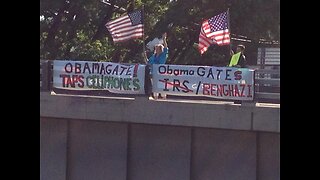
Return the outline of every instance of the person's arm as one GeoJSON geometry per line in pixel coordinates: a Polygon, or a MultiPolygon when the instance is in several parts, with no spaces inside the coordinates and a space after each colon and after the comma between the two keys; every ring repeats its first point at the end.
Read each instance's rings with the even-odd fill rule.
{"type": "Polygon", "coordinates": [[[230,56],[233,56],[234,55],[234,51],[232,50],[230,50],[230,56]]]}
{"type": "Polygon", "coordinates": [[[243,68],[247,67],[247,61],[245,55],[243,55],[243,67],[242,65],[243,68]]]}
{"type": "Polygon", "coordinates": [[[154,55],[151,55],[148,59],[148,63],[146,64],[154,64],[154,55]]]}
{"type": "Polygon", "coordinates": [[[241,55],[238,63],[239,67],[243,68],[246,67],[246,58],[242,53],[241,55]]]}
{"type": "Polygon", "coordinates": [[[168,48],[164,48],[163,54],[162,52],[159,59],[159,64],[165,64],[168,57],[168,48]]]}
{"type": "Polygon", "coordinates": [[[169,47],[167,45],[166,36],[167,38],[167,33],[165,32],[162,36],[164,47],[165,48],[169,47]]]}

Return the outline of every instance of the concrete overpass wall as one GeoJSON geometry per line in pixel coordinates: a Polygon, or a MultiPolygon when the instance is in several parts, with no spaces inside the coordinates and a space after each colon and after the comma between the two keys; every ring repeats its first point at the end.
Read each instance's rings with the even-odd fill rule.
{"type": "Polygon", "coordinates": [[[131,99],[119,99],[67,96],[52,96],[47,93],[40,93],[40,180],[47,180],[103,180],[187,180],[204,180],[208,179],[227,180],[259,180],[280,179],[280,129],[279,108],[263,107],[256,107],[194,102],[150,101],[143,98],[131,99]]]}

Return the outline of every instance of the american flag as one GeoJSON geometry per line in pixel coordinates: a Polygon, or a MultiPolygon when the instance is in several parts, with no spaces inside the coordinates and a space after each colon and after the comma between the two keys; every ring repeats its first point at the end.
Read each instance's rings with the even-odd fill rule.
{"type": "Polygon", "coordinates": [[[210,45],[215,43],[215,41],[211,39],[206,37],[205,33],[204,33],[202,28],[201,28],[199,36],[199,41],[198,48],[201,54],[202,54],[207,51],[207,50],[210,45]]]}
{"type": "Polygon", "coordinates": [[[230,44],[230,35],[228,23],[228,12],[224,12],[222,13],[204,21],[202,24],[201,29],[199,36],[199,43],[198,47],[201,54],[202,54],[207,50],[210,45],[215,43],[219,45],[219,46],[226,45],[230,44]]]}
{"type": "Polygon", "coordinates": [[[143,24],[143,19],[142,10],[137,10],[133,12],[118,18],[114,20],[110,21],[105,25],[110,33],[112,37],[114,42],[120,42],[132,39],[138,38],[143,36],[144,27],[143,24]]]}

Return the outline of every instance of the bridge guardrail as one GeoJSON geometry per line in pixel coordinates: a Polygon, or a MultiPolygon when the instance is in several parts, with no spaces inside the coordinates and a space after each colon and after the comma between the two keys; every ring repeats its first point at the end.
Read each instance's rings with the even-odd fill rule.
{"type": "Polygon", "coordinates": [[[276,102],[280,102],[280,70],[278,69],[255,69],[255,99],[257,102],[266,101],[276,102]]]}

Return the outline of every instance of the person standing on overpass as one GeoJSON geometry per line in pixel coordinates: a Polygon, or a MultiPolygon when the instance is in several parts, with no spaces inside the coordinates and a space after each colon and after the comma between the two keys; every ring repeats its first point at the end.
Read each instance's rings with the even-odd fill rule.
{"type": "Polygon", "coordinates": [[[228,66],[231,67],[238,67],[242,68],[246,67],[246,58],[244,54],[245,46],[241,44],[240,43],[237,47],[236,51],[236,55],[231,49],[230,53],[232,57],[231,58],[230,62],[228,66]]]}
{"type": "MultiPolygon", "coordinates": [[[[241,44],[240,43],[237,47],[236,52],[236,54],[231,50],[230,54],[232,55],[229,65],[229,67],[237,67],[242,68],[246,67],[246,58],[244,54],[245,46],[241,44]]],[[[235,104],[240,104],[243,102],[239,100],[235,100],[234,103],[235,104]]]]}
{"type": "MultiPolygon", "coordinates": [[[[155,64],[165,64],[168,57],[168,47],[166,39],[167,35],[167,33],[162,34],[163,44],[164,45],[160,44],[155,45],[155,48],[154,53],[151,57],[147,58],[146,52],[144,52],[144,57],[147,62],[148,65],[150,65],[150,73],[152,76],[152,65],[155,64]]],[[[158,93],[153,94],[153,95],[155,99],[159,99],[157,98],[162,96],[160,95],[158,95],[158,93]]],[[[163,94],[163,98],[166,99],[166,94],[163,94]]]]}

